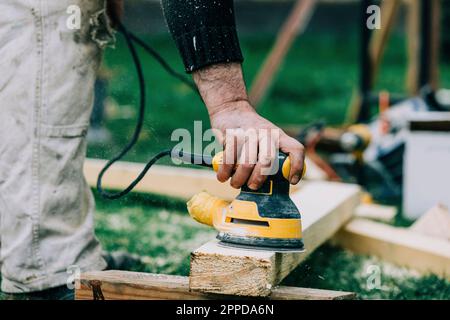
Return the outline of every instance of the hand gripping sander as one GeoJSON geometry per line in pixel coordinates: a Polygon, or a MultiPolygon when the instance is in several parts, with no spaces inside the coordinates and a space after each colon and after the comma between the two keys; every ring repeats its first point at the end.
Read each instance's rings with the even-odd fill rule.
{"type": "MultiPolygon", "coordinates": [[[[298,209],[289,196],[290,183],[288,179],[290,170],[290,158],[283,153],[278,153],[279,170],[274,174],[269,176],[261,188],[255,191],[250,189],[246,186],[242,187],[238,196],[231,202],[212,196],[205,192],[195,195],[187,204],[189,213],[196,221],[216,228],[219,232],[217,236],[221,245],[234,247],[284,252],[296,252],[303,251],[304,247],[302,237],[301,216],[298,209]]],[[[208,166],[217,171],[223,160],[223,153],[219,152],[214,158],[197,155],[182,153],[177,156],[172,153],[172,157],[179,158],[191,163],[200,163],[204,166],[208,166]]],[[[306,168],[304,165],[303,174],[306,168]]]]}

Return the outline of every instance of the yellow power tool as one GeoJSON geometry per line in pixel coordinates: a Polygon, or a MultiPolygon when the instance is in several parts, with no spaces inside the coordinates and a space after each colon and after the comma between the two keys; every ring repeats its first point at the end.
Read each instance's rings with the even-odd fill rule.
{"type": "MultiPolygon", "coordinates": [[[[297,252],[303,251],[304,246],[302,236],[301,216],[298,209],[289,196],[290,184],[288,179],[291,166],[290,159],[285,153],[277,153],[278,169],[274,174],[268,176],[263,185],[257,190],[251,190],[247,186],[243,186],[239,195],[231,202],[209,195],[205,192],[195,195],[187,204],[190,215],[198,222],[215,227],[219,232],[217,237],[222,245],[227,246],[266,250],[278,252],[290,251],[297,252]]],[[[118,199],[130,193],[152,166],[160,159],[166,156],[189,163],[211,167],[217,172],[223,161],[223,152],[218,153],[214,157],[187,153],[181,150],[172,149],[160,152],[151,159],[135,180],[125,189],[114,193],[106,192],[102,186],[102,177],[111,165],[121,157],[119,156],[108,162],[99,174],[97,182],[97,189],[101,196],[107,199],[118,199]]],[[[302,177],[307,169],[304,163],[302,177]]]]}
{"type": "MultiPolygon", "coordinates": [[[[290,170],[290,158],[283,153],[278,153],[279,170],[274,174],[269,176],[261,188],[255,191],[250,189],[246,186],[242,187],[239,195],[231,202],[212,196],[205,192],[195,195],[187,204],[189,213],[196,221],[216,228],[219,232],[217,236],[221,245],[235,247],[274,251],[279,252],[299,252],[304,250],[302,235],[301,214],[289,195],[290,184],[288,179],[290,170]]],[[[212,167],[216,172],[223,160],[223,155],[221,151],[211,159],[203,155],[181,154],[177,155],[172,152],[172,157],[179,158],[191,163],[198,163],[202,165],[212,167]]],[[[304,165],[303,176],[306,169],[304,165]]]]}

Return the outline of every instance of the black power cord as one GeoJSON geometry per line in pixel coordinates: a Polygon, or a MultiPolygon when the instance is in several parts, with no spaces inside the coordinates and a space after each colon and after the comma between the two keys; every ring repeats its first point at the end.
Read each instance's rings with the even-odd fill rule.
{"type": "Polygon", "coordinates": [[[196,86],[193,82],[189,80],[183,75],[175,71],[165,60],[157,51],[147,44],[142,40],[133,34],[128,31],[129,37],[144,49],[149,54],[154,57],[154,58],[166,71],[170,75],[179,80],[191,88],[194,92],[198,93],[198,90],[196,86]]]}
{"type": "MultiPolygon", "coordinates": [[[[162,151],[151,158],[137,177],[132,181],[128,187],[121,191],[113,193],[105,191],[102,186],[102,180],[104,175],[113,164],[121,159],[131,150],[138,140],[143,126],[145,114],[146,102],[146,85],[141,62],[133,41],[135,42],[148,52],[169,74],[186,84],[193,90],[198,93],[196,86],[184,76],[174,71],[161,55],[149,45],[130,32],[119,22],[117,26],[119,32],[123,34],[136,68],[137,76],[138,74],[140,96],[139,111],[136,126],[133,134],[130,140],[120,152],[110,160],[106,164],[99,173],[97,181],[97,189],[100,195],[104,198],[113,200],[118,199],[130,193],[133,189],[143,178],[151,167],[161,158],[171,155],[172,149],[162,151]]],[[[182,156],[182,152],[180,150],[177,155],[182,156]]]]}

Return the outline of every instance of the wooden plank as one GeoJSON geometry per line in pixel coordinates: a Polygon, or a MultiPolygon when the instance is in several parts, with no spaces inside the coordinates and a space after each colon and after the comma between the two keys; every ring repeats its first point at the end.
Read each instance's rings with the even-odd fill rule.
{"type": "Polygon", "coordinates": [[[412,225],[409,229],[415,232],[432,237],[439,238],[445,240],[450,241],[450,212],[446,206],[442,205],[437,205],[429,210],[412,225]]]}
{"type": "MultiPolygon", "coordinates": [[[[93,300],[95,295],[97,299],[114,300],[161,300],[168,299],[179,300],[184,299],[193,300],[216,299],[224,299],[237,298],[228,296],[208,294],[189,291],[189,281],[188,277],[121,271],[96,271],[82,274],[78,283],[79,287],[75,292],[75,296],[76,300],[93,300]]],[[[351,299],[355,297],[354,293],[346,292],[282,286],[274,289],[272,293],[268,298],[275,300],[332,300],[351,299]]]]}
{"type": "Polygon", "coordinates": [[[131,272],[125,271],[95,271],[81,274],[81,276],[75,294],[76,300],[90,300],[94,299],[94,294],[96,299],[117,300],[139,300],[180,299],[206,299],[205,295],[189,292],[188,282],[186,277],[131,272]]]}
{"type": "Polygon", "coordinates": [[[314,9],[315,8],[316,0],[297,0],[297,1],[288,18],[281,29],[278,35],[275,43],[258,74],[255,79],[250,91],[249,98],[253,106],[257,108],[260,104],[272,82],[274,77],[288,52],[296,36],[305,28],[314,9]]]}
{"type": "Polygon", "coordinates": [[[265,251],[218,247],[218,241],[211,241],[194,251],[191,255],[190,286],[191,290],[214,293],[249,296],[267,296],[271,294],[273,288],[279,283],[312,252],[334,234],[352,215],[360,200],[360,188],[354,185],[326,182],[310,182],[291,196],[302,213],[303,233],[306,251],[301,253],[277,253],[265,251]]]}
{"type": "MultiPolygon", "coordinates": [[[[220,183],[216,178],[216,174],[211,170],[205,170],[171,166],[154,165],[134,190],[138,192],[151,193],[175,197],[182,199],[189,199],[194,195],[202,191],[207,191],[211,194],[227,200],[233,199],[238,194],[238,190],[234,189],[227,183],[220,183]]],[[[127,187],[131,181],[135,179],[144,167],[144,163],[118,162],[112,166],[108,172],[104,175],[103,184],[104,188],[116,190],[121,190],[127,187]]],[[[89,185],[95,187],[97,182],[97,178],[98,174],[105,164],[106,160],[86,159],[84,167],[84,173],[89,185]]]]}
{"type": "Polygon", "coordinates": [[[401,3],[401,1],[384,0],[381,5],[380,11],[382,16],[380,29],[375,30],[372,38],[370,44],[370,53],[372,69],[372,77],[371,82],[373,86],[375,83],[382,60],[383,55],[392,30],[395,23],[395,20],[398,14],[401,3]]]}
{"type": "Polygon", "coordinates": [[[356,298],[356,294],[351,292],[336,291],[328,290],[294,287],[283,286],[279,286],[274,288],[268,298],[272,300],[348,300],[356,298]]]}
{"type": "Polygon", "coordinates": [[[335,235],[333,243],[355,252],[363,254],[374,255],[386,261],[424,273],[432,273],[450,279],[450,241],[443,240],[423,235],[408,229],[395,227],[385,224],[363,219],[354,219],[335,235]]]}
{"type": "Polygon", "coordinates": [[[409,0],[405,2],[408,4],[407,9],[407,17],[406,21],[407,27],[407,54],[408,60],[406,76],[406,87],[407,91],[410,95],[414,95],[418,94],[419,88],[418,89],[419,67],[419,63],[420,56],[419,52],[420,48],[420,38],[419,34],[420,30],[420,5],[419,0],[409,0]]]}
{"type": "MultiPolygon", "coordinates": [[[[222,183],[217,180],[215,172],[211,170],[194,169],[190,168],[175,166],[154,165],[147,174],[135,188],[135,192],[152,193],[179,198],[185,200],[202,191],[207,191],[212,195],[228,200],[234,199],[237,195],[239,191],[231,187],[228,182],[222,183]]],[[[121,162],[116,162],[105,175],[103,179],[103,187],[107,189],[118,190],[125,189],[138,175],[144,167],[143,163],[121,162]]],[[[95,188],[97,181],[97,176],[106,163],[106,160],[94,159],[86,159],[84,167],[84,174],[89,185],[95,188]]],[[[306,180],[325,179],[324,173],[307,158],[306,160],[307,166],[306,180]]],[[[298,190],[298,186],[292,186],[292,191],[298,190]]]]}
{"type": "Polygon", "coordinates": [[[328,177],[325,171],[320,168],[314,161],[312,161],[310,157],[306,157],[305,160],[307,170],[304,179],[307,180],[328,180],[328,177]]]}
{"type": "Polygon", "coordinates": [[[393,206],[388,206],[376,204],[360,204],[355,210],[355,216],[361,218],[365,218],[387,222],[389,222],[393,220],[397,214],[397,208],[393,206]]]}

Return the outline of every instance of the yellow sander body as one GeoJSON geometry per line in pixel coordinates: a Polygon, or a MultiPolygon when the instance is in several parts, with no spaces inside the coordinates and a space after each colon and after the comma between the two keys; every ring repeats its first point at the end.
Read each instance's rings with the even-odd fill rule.
{"type": "MultiPolygon", "coordinates": [[[[222,245],[274,251],[303,251],[301,216],[296,206],[289,197],[289,184],[288,179],[290,168],[290,160],[283,153],[279,157],[280,169],[276,174],[269,176],[263,186],[258,190],[254,191],[246,187],[242,188],[240,194],[231,203],[203,192],[194,196],[188,203],[188,211],[193,218],[201,223],[215,227],[219,232],[217,237],[222,245]]],[[[222,155],[218,153],[211,163],[213,167],[217,172],[222,155]]]]}

